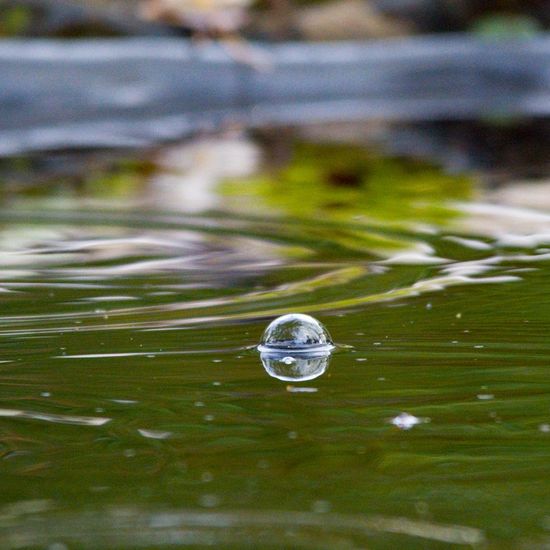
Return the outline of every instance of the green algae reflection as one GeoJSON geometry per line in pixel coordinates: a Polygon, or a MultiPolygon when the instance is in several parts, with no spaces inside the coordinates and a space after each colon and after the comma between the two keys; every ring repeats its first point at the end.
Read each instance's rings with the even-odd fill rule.
{"type": "Polygon", "coordinates": [[[241,208],[245,198],[251,208],[261,207],[290,216],[311,219],[349,220],[358,216],[390,223],[413,221],[443,225],[458,214],[448,203],[454,200],[465,200],[472,196],[472,182],[470,177],[446,174],[432,165],[422,162],[381,156],[358,146],[352,147],[346,145],[299,143],[293,148],[293,159],[288,166],[266,172],[249,180],[226,182],[222,187],[222,192],[241,208]]]}

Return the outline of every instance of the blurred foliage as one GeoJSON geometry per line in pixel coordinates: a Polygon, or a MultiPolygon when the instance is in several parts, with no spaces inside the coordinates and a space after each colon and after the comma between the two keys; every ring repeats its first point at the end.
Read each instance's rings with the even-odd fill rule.
{"type": "Polygon", "coordinates": [[[247,196],[255,205],[259,203],[292,216],[314,219],[319,216],[345,220],[352,216],[363,215],[381,220],[394,221],[419,219],[429,222],[443,222],[453,215],[453,210],[443,205],[450,200],[464,200],[472,194],[472,180],[468,177],[444,174],[440,169],[423,162],[378,156],[360,147],[336,144],[296,144],[293,161],[285,168],[244,181],[225,182],[221,191],[228,196],[238,197],[239,204],[247,196]]]}
{"type": "Polygon", "coordinates": [[[153,167],[151,163],[142,161],[135,159],[127,159],[120,162],[109,171],[92,174],[84,180],[83,184],[86,194],[99,198],[115,198],[134,197],[139,190],[143,189],[146,182],[146,176],[152,171],[153,167]]]}
{"type": "Polygon", "coordinates": [[[83,193],[91,197],[105,199],[119,199],[134,197],[141,191],[154,167],[151,161],[132,157],[112,158],[107,155],[104,159],[101,154],[88,156],[84,154],[67,157],[53,155],[49,157],[14,157],[0,160],[0,197],[5,198],[11,194],[40,196],[51,195],[58,192],[83,193]]]}
{"type": "Polygon", "coordinates": [[[517,15],[512,15],[492,14],[479,19],[473,24],[472,31],[476,34],[486,37],[503,39],[524,38],[530,38],[542,31],[541,27],[535,19],[529,16],[517,15]]]}
{"type": "Polygon", "coordinates": [[[30,24],[32,19],[32,15],[30,9],[24,6],[20,6],[4,7],[0,6],[0,37],[5,37],[16,36],[24,33],[30,24]]]}

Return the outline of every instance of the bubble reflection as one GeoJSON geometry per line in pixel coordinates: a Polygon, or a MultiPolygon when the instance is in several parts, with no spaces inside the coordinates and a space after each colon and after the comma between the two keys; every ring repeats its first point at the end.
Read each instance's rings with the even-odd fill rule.
{"type": "Polygon", "coordinates": [[[265,352],[260,354],[261,361],[267,373],[272,377],[282,381],[295,382],[309,381],[319,377],[324,374],[329,365],[331,356],[330,352],[306,354],[298,354],[291,356],[286,353],[269,353],[265,352]]]}

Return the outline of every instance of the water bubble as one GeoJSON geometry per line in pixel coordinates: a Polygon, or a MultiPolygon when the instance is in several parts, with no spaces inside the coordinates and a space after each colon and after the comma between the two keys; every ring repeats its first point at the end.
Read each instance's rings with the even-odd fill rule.
{"type": "Polygon", "coordinates": [[[265,330],[261,343],[258,348],[263,366],[269,375],[283,381],[305,381],[314,379],[323,374],[328,367],[331,352],[334,348],[331,337],[325,327],[318,321],[311,316],[300,314],[288,314],[274,320],[265,330]]]}
{"type": "Polygon", "coordinates": [[[262,352],[274,352],[286,350],[291,350],[295,353],[305,353],[313,351],[329,351],[333,349],[333,345],[332,340],[326,328],[318,321],[309,315],[299,314],[288,314],[277,318],[269,324],[263,335],[261,343],[258,349],[262,352]]]}
{"type": "Polygon", "coordinates": [[[424,420],[405,412],[401,413],[390,421],[393,425],[400,429],[404,430],[408,430],[412,428],[418,424],[422,423],[424,420]]]}
{"type": "Polygon", "coordinates": [[[494,399],[494,395],[492,394],[478,394],[477,397],[477,399],[482,400],[490,400],[494,399]]]}

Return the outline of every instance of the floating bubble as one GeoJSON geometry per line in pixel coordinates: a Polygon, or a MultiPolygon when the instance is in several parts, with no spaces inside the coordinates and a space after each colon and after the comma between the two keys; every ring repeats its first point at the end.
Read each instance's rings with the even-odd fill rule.
{"type": "Polygon", "coordinates": [[[318,321],[309,315],[299,314],[289,314],[279,317],[271,322],[264,332],[261,343],[258,347],[260,352],[276,352],[291,351],[293,356],[298,353],[325,352],[330,352],[334,347],[332,340],[326,328],[318,321]]]}
{"type": "Polygon", "coordinates": [[[284,381],[289,381],[296,382],[312,380],[322,375],[328,369],[331,354],[328,352],[322,352],[315,354],[296,354],[291,362],[288,355],[280,353],[264,353],[260,355],[262,363],[267,373],[272,377],[284,381]]]}
{"type": "Polygon", "coordinates": [[[429,419],[423,418],[419,418],[408,413],[404,412],[394,418],[389,421],[398,428],[404,430],[408,430],[419,424],[429,422],[429,419]]]}

